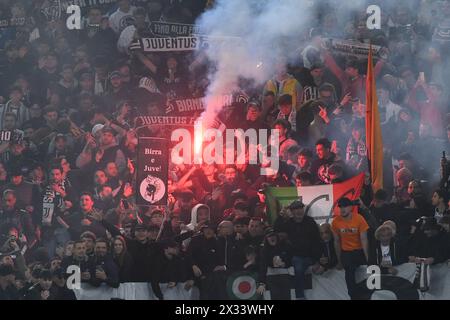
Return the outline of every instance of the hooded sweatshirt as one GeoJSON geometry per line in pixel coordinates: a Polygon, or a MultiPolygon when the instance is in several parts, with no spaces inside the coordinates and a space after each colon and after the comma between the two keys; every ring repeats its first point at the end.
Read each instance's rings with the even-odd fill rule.
{"type": "Polygon", "coordinates": [[[198,224],[198,210],[203,207],[203,208],[207,208],[209,213],[209,216],[208,220],[210,220],[210,209],[207,205],[203,204],[198,204],[192,208],[191,213],[191,218],[190,222],[187,226],[188,229],[193,231],[198,224]]]}
{"type": "MultiPolygon", "coordinates": [[[[208,221],[211,217],[210,212],[210,207],[204,204],[197,204],[192,208],[191,213],[191,218],[190,223],[186,226],[188,230],[185,230],[181,231],[181,234],[191,231],[193,231],[198,224],[198,217],[197,213],[199,209],[203,207],[208,209],[209,216],[208,221]]],[[[190,238],[187,239],[183,241],[183,245],[186,249],[187,248],[190,242],[190,238]]]]}

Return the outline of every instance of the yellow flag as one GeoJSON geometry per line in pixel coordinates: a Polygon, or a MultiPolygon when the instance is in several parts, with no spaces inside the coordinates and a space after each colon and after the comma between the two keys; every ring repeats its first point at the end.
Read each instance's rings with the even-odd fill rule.
{"type": "Polygon", "coordinates": [[[378,107],[378,101],[376,93],[376,83],[373,68],[372,47],[370,46],[368,61],[366,83],[366,146],[373,191],[375,192],[383,187],[383,148],[382,135],[380,123],[380,117],[378,107]]]}

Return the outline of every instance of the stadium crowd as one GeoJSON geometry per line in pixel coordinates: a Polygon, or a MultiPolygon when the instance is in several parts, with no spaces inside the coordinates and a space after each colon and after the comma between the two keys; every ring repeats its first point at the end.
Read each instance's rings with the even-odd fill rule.
{"type": "Polygon", "coordinates": [[[42,10],[53,2],[0,0],[0,20],[24,22],[0,28],[0,130],[13,133],[10,140],[0,142],[0,299],[75,299],[74,293],[66,287],[67,266],[80,266],[81,281],[95,287],[106,285],[115,288],[126,282],[148,282],[157,298],[164,299],[159,285],[183,283],[187,291],[195,285],[200,291],[200,299],[227,299],[226,278],[239,270],[258,274],[257,294],[270,290],[273,298],[286,298],[286,288],[294,287],[297,299],[304,299],[306,269],[320,275],[333,268],[344,269],[350,298],[359,298],[354,275],[356,267],[369,263],[381,266],[384,273],[396,274],[396,266],[406,262],[437,264],[450,260],[449,166],[441,151],[450,152],[449,82],[450,23],[450,1],[409,1],[405,4],[376,0],[383,10],[381,30],[367,30],[365,9],[349,13],[345,18],[336,15],[339,1],[319,1],[312,7],[311,24],[299,42],[298,61],[293,62],[281,57],[276,63],[276,73],[263,86],[242,85],[249,98],[225,107],[220,120],[229,128],[276,129],[280,134],[280,171],[270,176],[260,176],[258,165],[170,165],[168,207],[144,207],[135,205],[137,136],[163,134],[156,125],[141,131],[134,124],[138,115],[175,115],[166,107],[172,100],[203,97],[207,89],[210,66],[204,56],[189,52],[149,53],[128,49],[134,40],[151,36],[150,21],[192,24],[203,11],[214,6],[214,1],[190,0],[117,0],[82,6],[82,30],[67,30],[65,15],[52,15],[50,10],[42,10]],[[365,185],[358,203],[342,197],[338,203],[340,214],[332,222],[319,225],[305,213],[305,204],[297,200],[281,211],[273,225],[269,224],[263,190],[269,186],[308,186],[342,182],[362,172],[366,174],[365,185]],[[350,39],[383,47],[383,55],[377,56],[375,69],[384,147],[384,188],[373,193],[368,172],[365,141],[365,76],[367,60],[331,50],[322,44],[325,38],[350,39]],[[269,276],[294,270],[292,281],[275,281],[269,276]],[[351,212],[358,205],[358,215],[351,212]]]}

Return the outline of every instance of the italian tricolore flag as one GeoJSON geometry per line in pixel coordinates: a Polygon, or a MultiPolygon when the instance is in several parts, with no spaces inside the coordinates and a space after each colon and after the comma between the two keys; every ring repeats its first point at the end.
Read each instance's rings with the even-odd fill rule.
{"type": "Polygon", "coordinates": [[[303,187],[268,187],[265,191],[267,210],[269,221],[273,223],[281,209],[297,199],[301,199],[306,206],[306,214],[314,218],[318,224],[325,222],[330,222],[335,214],[338,214],[337,201],[342,197],[346,197],[352,200],[359,199],[364,182],[364,174],[362,173],[344,182],[334,184],[303,187]]]}

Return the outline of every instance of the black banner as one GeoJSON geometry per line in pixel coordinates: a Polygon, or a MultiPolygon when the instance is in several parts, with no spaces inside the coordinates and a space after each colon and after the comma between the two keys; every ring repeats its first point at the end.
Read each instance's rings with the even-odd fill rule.
{"type": "MultiPolygon", "coordinates": [[[[348,56],[348,55],[356,57],[362,59],[366,59],[368,55],[369,51],[369,44],[363,43],[358,41],[350,40],[345,40],[330,38],[326,38],[322,40],[322,46],[326,49],[330,50],[334,53],[343,55],[348,56]]],[[[387,54],[383,47],[375,45],[372,45],[372,53],[374,58],[381,59],[387,59],[387,54]]]]}
{"type": "Polygon", "coordinates": [[[140,137],[138,141],[137,175],[136,184],[136,201],[137,205],[149,206],[150,205],[167,205],[168,193],[168,188],[167,184],[168,178],[168,166],[169,162],[168,145],[167,139],[148,137],[140,137]]]}
{"type": "Polygon", "coordinates": [[[205,34],[205,32],[201,30],[198,26],[191,24],[170,23],[166,22],[156,21],[152,21],[150,27],[151,31],[155,36],[162,37],[188,37],[194,35],[198,35],[205,34]]]}
{"type": "Polygon", "coordinates": [[[180,116],[137,116],[135,119],[135,127],[150,125],[177,126],[177,127],[188,126],[193,126],[195,122],[196,118],[192,117],[180,116]]]}

